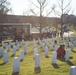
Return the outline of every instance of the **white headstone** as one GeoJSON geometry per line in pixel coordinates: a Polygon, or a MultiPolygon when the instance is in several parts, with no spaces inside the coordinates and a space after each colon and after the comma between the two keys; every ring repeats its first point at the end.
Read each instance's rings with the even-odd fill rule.
{"type": "Polygon", "coordinates": [[[5,42],[4,48],[7,48],[7,44],[5,42]]]}
{"type": "Polygon", "coordinates": [[[4,48],[5,43],[4,45],[4,41],[2,41],[2,45],[4,48]]]}
{"type": "Polygon", "coordinates": [[[70,50],[66,50],[65,53],[65,61],[69,61],[70,54],[70,50]]]}
{"type": "Polygon", "coordinates": [[[4,63],[7,63],[8,61],[8,52],[4,52],[4,63]]]}
{"type": "Polygon", "coordinates": [[[60,40],[58,40],[57,43],[58,47],[60,44],[60,40]]]}
{"type": "Polygon", "coordinates": [[[17,54],[16,53],[16,46],[13,46],[13,55],[17,54]]]}
{"type": "Polygon", "coordinates": [[[17,44],[17,50],[21,47],[19,46],[21,45],[17,44]]]}
{"type": "Polygon", "coordinates": [[[76,41],[73,41],[74,46],[76,46],[76,41]]]}
{"type": "Polygon", "coordinates": [[[37,54],[35,56],[35,68],[39,68],[40,66],[40,56],[41,55],[37,54]]]}
{"type": "Polygon", "coordinates": [[[52,64],[56,64],[57,57],[57,53],[58,52],[54,51],[52,53],[52,64]]]}
{"type": "Polygon", "coordinates": [[[9,41],[10,46],[11,45],[11,41],[9,41]]]}
{"type": "Polygon", "coordinates": [[[46,45],[45,50],[45,57],[48,57],[48,47],[46,45]]]}
{"type": "Polygon", "coordinates": [[[30,43],[30,42],[28,40],[26,43],[28,47],[30,43]]]}
{"type": "Polygon", "coordinates": [[[0,58],[2,55],[2,51],[0,47],[0,58]]]}
{"type": "Polygon", "coordinates": [[[64,45],[66,46],[66,43],[64,41],[63,44],[64,45]]]}
{"type": "Polygon", "coordinates": [[[33,39],[34,44],[35,43],[35,39],[33,39]]]}
{"type": "Polygon", "coordinates": [[[54,49],[56,52],[58,48],[57,44],[54,49]]]}
{"type": "Polygon", "coordinates": [[[13,61],[13,73],[19,72],[20,70],[20,58],[16,57],[15,57],[13,61]]]}
{"type": "Polygon", "coordinates": [[[76,66],[71,66],[70,71],[70,75],[76,75],[76,66]]]}
{"type": "Polygon", "coordinates": [[[22,42],[20,42],[20,48],[22,46],[22,42]]]}
{"type": "Polygon", "coordinates": [[[22,39],[22,45],[24,43],[24,39],[22,39]]]}
{"type": "Polygon", "coordinates": [[[16,42],[16,46],[18,44],[18,40],[16,40],[15,44],[16,42]]]}
{"type": "Polygon", "coordinates": [[[45,51],[45,47],[42,43],[42,51],[45,51]]]}
{"type": "Polygon", "coordinates": [[[74,50],[74,44],[71,44],[70,47],[73,52],[74,50]]]}
{"type": "Polygon", "coordinates": [[[15,44],[15,42],[13,42],[12,45],[13,47],[15,44]]]}
{"type": "Polygon", "coordinates": [[[38,49],[36,48],[34,48],[34,58],[37,53],[38,55],[38,49]]]}
{"type": "Polygon", "coordinates": [[[68,36],[67,38],[66,36],[66,41],[69,42],[68,36]]]}
{"type": "Polygon", "coordinates": [[[20,60],[24,60],[24,50],[20,50],[20,60]]]}
{"type": "Polygon", "coordinates": [[[40,43],[40,47],[44,46],[43,45],[41,41],[40,43]]]}
{"type": "Polygon", "coordinates": [[[27,43],[24,47],[24,54],[28,53],[27,52],[28,47],[27,43]]]}
{"type": "Polygon", "coordinates": [[[8,48],[7,52],[8,51],[10,51],[10,47],[11,48],[9,43],[8,48]]]}
{"type": "Polygon", "coordinates": [[[50,45],[50,50],[54,49],[53,48],[53,44],[50,45]]]}
{"type": "Polygon", "coordinates": [[[34,48],[36,48],[36,44],[34,44],[34,48]]]}
{"type": "Polygon", "coordinates": [[[2,57],[4,52],[4,48],[0,48],[0,57],[2,57]]]}
{"type": "Polygon", "coordinates": [[[41,41],[38,37],[38,42],[40,45],[41,41]]]}
{"type": "Polygon", "coordinates": [[[46,46],[48,46],[48,42],[46,40],[45,42],[46,46]]]}
{"type": "Polygon", "coordinates": [[[68,42],[68,46],[71,47],[71,42],[68,42]]]}

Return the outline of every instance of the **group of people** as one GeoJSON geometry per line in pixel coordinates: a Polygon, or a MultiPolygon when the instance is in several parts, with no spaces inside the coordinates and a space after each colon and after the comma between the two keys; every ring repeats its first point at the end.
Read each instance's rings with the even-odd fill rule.
{"type": "Polygon", "coordinates": [[[46,32],[42,33],[42,37],[47,38],[45,37],[53,38],[51,37],[55,37],[60,34],[55,31],[48,32],[48,31],[45,33],[46,32]]]}

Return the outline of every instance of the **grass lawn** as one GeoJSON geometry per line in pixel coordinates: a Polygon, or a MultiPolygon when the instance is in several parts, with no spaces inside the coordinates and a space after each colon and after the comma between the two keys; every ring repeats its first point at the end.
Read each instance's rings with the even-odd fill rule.
{"type": "MultiPolygon", "coordinates": [[[[34,62],[35,64],[34,60],[35,62],[34,58],[33,49],[33,41],[30,41],[30,44],[28,48],[27,53],[24,58],[25,59],[21,62],[20,63],[20,72],[16,74],[12,74],[13,68],[13,58],[15,57],[19,57],[20,55],[20,50],[23,50],[24,48],[25,43],[26,45],[26,41],[24,44],[21,48],[17,51],[15,56],[12,56],[12,49],[8,52],[9,54],[9,59],[8,63],[4,64],[3,63],[3,58],[4,57],[0,58],[0,75],[69,75],[69,70],[71,66],[76,65],[76,52],[74,52],[70,51],[70,56],[74,57],[72,58],[74,59],[71,59],[67,62],[66,62],[62,60],[58,60],[57,58],[57,64],[53,65],[51,64],[52,60],[52,51],[54,50],[50,50],[50,47],[49,50],[49,56],[47,59],[44,55],[44,53],[40,47],[40,45],[39,45],[37,40],[36,42],[38,50],[39,55],[40,53],[41,64],[41,68],[40,66],[41,72],[36,74],[35,72],[36,70],[34,67],[34,62]]],[[[5,50],[7,50],[6,48],[5,50]]]]}

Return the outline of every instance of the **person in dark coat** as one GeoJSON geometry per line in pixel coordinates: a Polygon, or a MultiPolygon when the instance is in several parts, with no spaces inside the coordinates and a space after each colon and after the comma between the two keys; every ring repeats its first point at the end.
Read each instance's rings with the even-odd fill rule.
{"type": "Polygon", "coordinates": [[[64,59],[65,53],[65,45],[60,45],[60,46],[57,50],[57,58],[63,57],[64,59]]]}

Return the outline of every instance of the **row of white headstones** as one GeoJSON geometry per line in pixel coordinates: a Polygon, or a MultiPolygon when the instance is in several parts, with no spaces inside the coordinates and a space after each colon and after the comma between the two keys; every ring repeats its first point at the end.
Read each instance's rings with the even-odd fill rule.
{"type": "MultiPolygon", "coordinates": [[[[40,54],[38,54],[38,49],[36,48],[36,42],[35,42],[35,39],[33,41],[34,42],[34,58],[35,58],[35,68],[39,68],[40,67],[40,54]]],[[[38,39],[39,43],[41,47],[45,53],[45,57],[47,57],[48,56],[48,47],[47,46],[45,47],[42,43],[40,39],[38,39]]],[[[14,65],[17,60],[17,62],[16,65],[18,65],[18,67],[12,70],[16,70],[14,72],[19,72],[19,69],[20,69],[20,59],[16,57],[16,58],[14,58],[14,65]],[[19,63],[17,64],[17,63],[19,63]]],[[[57,60],[57,54],[56,51],[54,51],[52,52],[52,64],[56,64],[56,60],[57,60]]],[[[71,68],[70,68],[70,75],[75,75],[76,74],[75,70],[76,71],[76,67],[75,66],[71,66],[71,68]]],[[[66,50],[65,61],[69,61],[70,51],[69,50],[66,50]]],[[[15,65],[14,66],[15,66],[15,65]]]]}
{"type": "MultiPolygon", "coordinates": [[[[34,44],[34,57],[36,57],[35,61],[36,63],[35,64],[36,66],[34,67],[38,67],[36,68],[40,67],[40,55],[38,53],[38,49],[36,48],[36,44],[35,39],[33,40],[34,44]]],[[[38,41],[40,45],[40,46],[45,53],[45,57],[48,57],[48,43],[44,38],[43,41],[45,42],[46,46],[44,46],[42,42],[38,37],[38,41]]],[[[58,48],[57,44],[55,47],[55,51],[52,52],[52,64],[56,64],[57,56],[57,52],[56,51],[58,48]]],[[[71,66],[70,71],[70,75],[76,75],[76,67],[75,66],[71,66]]],[[[70,50],[67,50],[66,49],[65,56],[65,61],[69,61],[70,54],[70,50]]],[[[68,46],[72,49],[71,50],[74,50],[74,45],[75,47],[76,45],[75,46],[76,43],[75,41],[73,45],[70,41],[70,45],[69,43],[70,46],[68,46]]],[[[50,41],[53,43],[50,45],[50,48],[51,50],[54,44],[54,42],[50,41]]],[[[60,44],[59,39],[57,43],[58,43],[58,46],[60,44]]],[[[64,38],[63,40],[63,41],[65,45],[64,38]]],[[[73,40],[72,37],[71,40],[73,40]]],[[[67,42],[69,42],[68,40],[67,42]]]]}
{"type": "MultiPolygon", "coordinates": [[[[0,48],[0,57],[2,57],[4,55],[8,54],[9,50],[10,52],[11,47],[11,43],[9,44],[7,44],[2,41],[2,48],[0,48]],[[7,52],[5,51],[4,50],[5,47],[7,50],[7,52]]],[[[17,50],[23,45],[24,41],[23,39],[20,43],[21,44],[13,42],[12,44],[13,50],[12,51],[12,55],[15,55],[17,50]]],[[[17,41],[18,41],[18,40],[17,39],[17,41]]]]}
{"type": "MultiPolygon", "coordinates": [[[[23,60],[24,59],[24,55],[26,52],[28,48],[28,43],[25,45],[24,50],[20,50],[20,58],[17,57],[14,58],[14,60],[13,60],[13,73],[18,72],[20,71],[20,60],[23,60]]],[[[34,58],[35,58],[35,68],[39,68],[40,67],[40,54],[38,54],[38,49],[36,48],[36,42],[35,39],[33,41],[34,42],[34,58]]],[[[40,46],[45,53],[45,57],[48,57],[48,47],[47,46],[46,47],[43,45],[42,41],[38,38],[38,42],[39,42],[40,46]]],[[[0,55],[3,55],[4,56],[4,63],[8,62],[8,52],[4,52],[3,48],[0,49],[0,55]]],[[[57,60],[57,54],[56,51],[54,51],[52,52],[52,64],[56,64],[56,60],[57,60]]],[[[70,51],[69,50],[66,50],[65,61],[69,61],[70,51]]],[[[75,67],[71,67],[71,69],[70,69],[71,70],[70,73],[71,75],[73,75],[73,74],[71,74],[71,72],[73,72],[71,69],[74,69],[75,67]]],[[[14,55],[16,53],[16,48],[13,48],[13,50],[15,50],[15,52],[13,52],[14,55]]],[[[47,42],[45,42],[46,43],[46,45],[48,45],[47,42]]],[[[17,44],[19,44],[16,42],[17,44]]],[[[21,44],[22,45],[22,44],[21,44]]],[[[14,46],[13,46],[14,47],[14,46]]],[[[9,49],[10,50],[10,49],[9,49]]]]}
{"type": "MultiPolygon", "coordinates": [[[[13,73],[19,72],[20,68],[20,61],[24,60],[24,53],[25,55],[28,49],[29,43],[28,41],[24,47],[24,50],[20,50],[20,57],[15,57],[13,60],[13,73]]],[[[7,51],[4,51],[4,48],[2,48],[0,48],[0,57],[3,57],[4,60],[3,63],[7,63],[8,61],[9,56],[8,53],[9,50],[10,52],[11,47],[10,45],[11,43],[6,47],[5,48],[9,48],[7,50],[7,51]]],[[[21,41],[19,45],[18,40],[16,40],[16,42],[17,43],[13,43],[13,48],[12,52],[13,50],[12,55],[15,55],[17,50],[18,49],[24,44],[24,40],[21,41]],[[18,46],[16,48],[15,44],[18,46]]],[[[2,46],[4,47],[5,45],[5,44],[2,40],[2,46]]]]}
{"type": "MultiPolygon", "coordinates": [[[[45,55],[44,53],[45,57],[48,57],[48,46],[44,46],[41,40],[39,38],[38,41],[40,45],[41,49],[42,47],[42,51],[44,51],[45,55]]],[[[55,51],[52,52],[52,64],[56,64],[57,56],[57,51],[56,53],[57,48],[56,46],[55,51]]],[[[70,50],[66,50],[65,57],[65,61],[69,61],[70,54],[70,50]]],[[[35,40],[33,41],[34,43],[34,58],[37,53],[38,55],[38,49],[37,49],[35,40]]]]}

